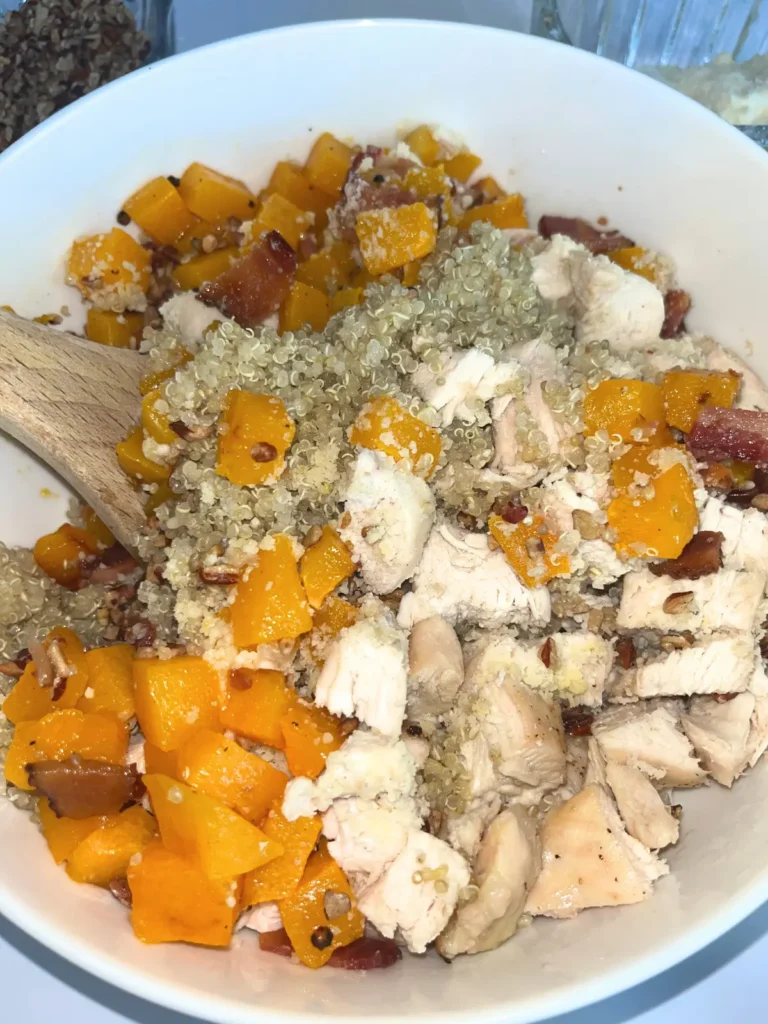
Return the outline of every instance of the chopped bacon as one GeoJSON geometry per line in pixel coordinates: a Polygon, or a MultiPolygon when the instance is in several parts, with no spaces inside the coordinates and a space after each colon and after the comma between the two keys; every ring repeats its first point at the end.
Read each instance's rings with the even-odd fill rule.
{"type": "Polygon", "coordinates": [[[90,556],[83,562],[81,574],[81,586],[87,583],[113,585],[119,582],[122,578],[129,575],[137,569],[137,562],[129,552],[119,543],[115,543],[97,556],[90,556]]]}
{"type": "Polygon", "coordinates": [[[594,718],[594,712],[587,708],[581,707],[567,707],[562,710],[562,720],[565,733],[570,736],[587,736],[591,735],[591,729],[594,718]]]}
{"type": "MultiPolygon", "coordinates": [[[[360,938],[346,946],[334,950],[326,966],[348,970],[362,970],[383,969],[391,966],[401,959],[401,950],[391,939],[360,938]]],[[[259,933],[258,937],[260,949],[287,958],[292,956],[293,950],[288,934],[283,928],[272,932],[259,933]]]]}
{"type": "Polygon", "coordinates": [[[750,462],[757,465],[768,466],[768,412],[710,406],[705,406],[701,411],[695,424],[687,439],[688,448],[697,459],[709,461],[720,461],[732,459],[750,462]]]}
{"type": "Polygon", "coordinates": [[[677,337],[685,331],[684,319],[691,307],[691,299],[688,293],[679,289],[672,289],[664,295],[664,308],[665,316],[660,334],[661,338],[667,339],[677,337]]]}
{"type": "Polygon", "coordinates": [[[633,241],[615,230],[607,231],[599,230],[581,218],[573,218],[551,215],[545,215],[540,218],[538,226],[538,233],[547,239],[556,234],[564,235],[583,245],[596,255],[603,254],[635,245],[633,241]]]}
{"type": "Polygon", "coordinates": [[[244,257],[234,263],[216,279],[203,285],[200,290],[200,296],[204,301],[217,307],[244,327],[256,326],[280,308],[290,292],[297,264],[295,252],[279,233],[272,231],[266,234],[244,257]]]}
{"type": "Polygon", "coordinates": [[[706,575],[718,572],[722,564],[722,546],[724,539],[723,533],[715,531],[699,531],[689,542],[677,558],[660,562],[649,566],[650,572],[657,577],[666,576],[676,579],[685,579],[694,580],[706,575]]]}
{"type": "Polygon", "coordinates": [[[126,806],[139,801],[145,792],[143,783],[135,765],[124,766],[73,756],[63,761],[43,761],[27,765],[26,769],[30,784],[47,798],[56,816],[77,820],[116,813],[126,806]]]}
{"type": "Polygon", "coordinates": [[[344,187],[343,197],[330,214],[330,223],[334,234],[343,239],[352,242],[357,240],[355,228],[358,215],[363,212],[388,208],[392,209],[413,204],[416,198],[414,194],[395,183],[386,181],[380,184],[370,183],[357,175],[349,177],[344,187]]]}
{"type": "Polygon", "coordinates": [[[507,502],[501,509],[499,513],[502,519],[506,522],[512,524],[518,524],[524,521],[528,514],[528,510],[527,506],[516,504],[512,502],[507,502]]]}

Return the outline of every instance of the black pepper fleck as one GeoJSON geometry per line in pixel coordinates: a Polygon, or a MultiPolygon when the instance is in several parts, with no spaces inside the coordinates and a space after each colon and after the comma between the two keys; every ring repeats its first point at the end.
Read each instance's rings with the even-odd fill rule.
{"type": "Polygon", "coordinates": [[[126,226],[131,222],[131,218],[127,212],[123,210],[120,210],[117,215],[116,219],[118,223],[122,226],[126,226]]]}
{"type": "Polygon", "coordinates": [[[314,947],[320,950],[328,948],[333,943],[333,935],[330,927],[326,926],[319,926],[313,930],[311,937],[311,942],[314,947]]]}
{"type": "Polygon", "coordinates": [[[167,179],[174,187],[178,188],[181,184],[181,180],[178,176],[172,175],[167,175],[167,179]]]}

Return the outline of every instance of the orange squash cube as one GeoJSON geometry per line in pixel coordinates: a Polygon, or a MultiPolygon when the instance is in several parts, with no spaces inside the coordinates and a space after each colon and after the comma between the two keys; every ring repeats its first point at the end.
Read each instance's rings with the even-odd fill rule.
{"type": "Polygon", "coordinates": [[[142,396],[147,394],[175,375],[176,371],[190,361],[193,357],[191,352],[179,345],[175,353],[175,358],[171,366],[147,375],[140,381],[139,387],[139,391],[142,396]]]}
{"type": "Polygon", "coordinates": [[[239,486],[253,486],[272,482],[283,473],[285,466],[285,455],[295,436],[295,425],[279,397],[253,394],[247,391],[234,389],[228,393],[221,419],[222,430],[219,434],[216,472],[239,486]]]}
{"type": "Polygon", "coordinates": [[[178,750],[165,751],[145,740],[144,751],[146,774],[163,774],[179,779],[178,750]]]}
{"type": "Polygon", "coordinates": [[[71,879],[80,883],[87,883],[105,887],[114,879],[124,877],[133,859],[140,854],[157,833],[155,818],[139,805],[134,805],[114,815],[110,815],[106,821],[86,836],[68,856],[66,871],[71,879]]]}
{"type": "Polygon", "coordinates": [[[189,738],[177,751],[178,777],[194,789],[221,802],[254,824],[260,824],[274,801],[281,798],[289,777],[261,758],[243,749],[237,742],[211,730],[200,730],[189,738]]]}
{"type": "MultiPolygon", "coordinates": [[[[228,247],[197,255],[176,266],[171,273],[171,278],[181,291],[199,290],[204,284],[215,280],[231,267],[232,263],[240,258],[241,252],[235,247],[228,247]]],[[[211,320],[215,320],[215,313],[212,309],[211,320]]]]}
{"type": "Polygon", "coordinates": [[[106,550],[113,545],[116,541],[115,537],[106,525],[96,514],[93,509],[84,504],[81,509],[85,532],[93,538],[96,546],[97,552],[106,550]]]}
{"type": "Polygon", "coordinates": [[[190,165],[182,175],[178,189],[179,193],[189,210],[203,220],[215,223],[233,217],[242,221],[252,219],[256,210],[256,198],[243,182],[218,172],[196,161],[190,165]]]}
{"type": "Polygon", "coordinates": [[[673,370],[665,374],[662,384],[662,390],[666,420],[669,425],[687,433],[691,431],[702,408],[710,405],[728,408],[732,406],[738,392],[741,381],[740,375],[734,372],[713,372],[673,370]]]}
{"type": "Polygon", "coordinates": [[[280,724],[283,735],[285,755],[291,773],[296,776],[306,776],[313,779],[318,777],[324,769],[328,755],[341,747],[350,731],[343,722],[321,707],[297,701],[283,717],[280,724]]]}
{"type": "Polygon", "coordinates": [[[402,285],[407,288],[415,287],[419,281],[422,263],[418,260],[406,264],[402,269],[402,285]]]}
{"type": "Polygon", "coordinates": [[[300,572],[303,585],[310,604],[313,609],[319,609],[328,595],[342,582],[354,573],[357,567],[347,546],[331,526],[326,525],[319,540],[305,551],[300,563],[300,572]]]}
{"type": "Polygon", "coordinates": [[[437,195],[450,196],[453,187],[450,179],[447,175],[445,166],[441,164],[434,167],[413,167],[407,171],[404,181],[405,188],[413,193],[419,199],[427,199],[437,195]]]}
{"type": "Polygon", "coordinates": [[[352,247],[348,242],[340,241],[319,251],[297,266],[296,280],[323,292],[331,292],[349,285],[353,274],[357,268],[352,252],[352,247]]]}
{"type": "Polygon", "coordinates": [[[37,805],[43,835],[56,864],[60,864],[67,860],[72,853],[88,835],[108,821],[108,816],[94,816],[82,819],[73,819],[57,816],[51,808],[46,798],[40,798],[37,805]]]}
{"type": "Polygon", "coordinates": [[[356,231],[365,268],[374,276],[379,276],[430,254],[435,248],[437,235],[432,213],[422,201],[406,206],[366,211],[359,214],[356,221],[356,231]]]}
{"type": "Polygon", "coordinates": [[[639,380],[611,379],[602,382],[585,396],[584,405],[585,434],[592,435],[603,429],[613,438],[619,438],[625,442],[636,442],[652,437],[665,423],[664,404],[662,390],[657,385],[639,380]]]}
{"type": "Polygon", "coordinates": [[[468,182],[472,175],[482,163],[481,158],[468,151],[462,151],[446,161],[444,165],[445,171],[449,176],[464,183],[468,182]]]}
{"type": "Polygon", "coordinates": [[[643,277],[655,284],[657,280],[657,262],[653,255],[643,248],[638,246],[633,246],[620,249],[607,253],[609,259],[626,270],[643,277]]]}
{"type": "Polygon", "coordinates": [[[341,630],[357,622],[358,612],[357,608],[345,600],[334,595],[329,595],[314,615],[314,625],[308,639],[309,654],[315,664],[320,665],[324,664],[328,644],[341,630]]]}
{"type": "Polygon", "coordinates": [[[143,313],[129,312],[116,313],[90,307],[87,312],[85,332],[87,338],[97,343],[106,345],[110,347],[130,347],[141,338],[145,325],[143,313]]]}
{"type": "Polygon", "coordinates": [[[34,720],[18,722],[15,727],[12,741],[6,755],[4,773],[6,781],[20,789],[30,791],[34,788],[30,785],[25,765],[32,763],[36,760],[36,751],[39,722],[34,720]]]}
{"type": "Polygon", "coordinates": [[[330,303],[328,297],[318,289],[297,280],[292,286],[289,294],[280,312],[279,325],[280,334],[289,331],[294,333],[302,329],[308,329],[319,332],[323,330],[330,316],[330,303]]]}
{"type": "Polygon", "coordinates": [[[568,574],[570,570],[569,560],[567,556],[556,551],[558,536],[549,531],[542,516],[535,515],[531,517],[532,521],[513,524],[507,522],[500,516],[494,515],[489,518],[489,528],[491,535],[502,549],[508,561],[524,584],[530,588],[545,584],[554,577],[568,574]]]}
{"type": "Polygon", "coordinates": [[[357,902],[353,891],[344,873],[328,852],[324,843],[319,850],[311,855],[300,884],[294,892],[279,902],[282,920],[294,950],[302,963],[313,968],[321,967],[329,960],[334,950],[348,944],[363,936],[365,924],[364,918],[357,908],[357,902]],[[350,910],[339,916],[329,920],[325,910],[325,896],[328,891],[348,896],[350,910]],[[332,941],[326,946],[320,943],[314,944],[312,938],[320,927],[332,936],[332,941]]]}
{"type": "Polygon", "coordinates": [[[202,657],[185,655],[168,659],[135,659],[133,663],[134,696],[137,716],[146,740],[164,751],[177,749],[195,730],[203,728],[216,729],[218,725],[220,696],[219,680],[216,670],[202,657]]]}
{"type": "Polygon", "coordinates": [[[145,434],[161,444],[169,445],[179,440],[179,436],[171,429],[169,417],[166,413],[157,408],[158,403],[165,403],[164,389],[160,387],[148,393],[143,399],[141,405],[141,423],[145,434]]]}
{"type": "Polygon", "coordinates": [[[78,709],[90,713],[112,713],[121,721],[128,722],[135,714],[133,672],[134,650],[132,646],[125,644],[117,644],[109,647],[95,648],[85,653],[85,660],[88,670],[88,685],[77,704],[78,709]]]}
{"type": "Polygon", "coordinates": [[[491,176],[486,176],[476,181],[476,188],[483,193],[485,199],[489,201],[500,198],[504,196],[504,192],[496,180],[491,176]]]}
{"type": "Polygon", "coordinates": [[[270,839],[258,828],[247,821],[224,804],[164,775],[146,775],[144,779],[158,823],[163,843],[168,849],[196,865],[206,876],[215,880],[230,879],[261,866],[281,855],[284,851],[282,845],[270,839]]]}
{"type": "Polygon", "coordinates": [[[315,228],[320,231],[327,225],[327,211],[334,201],[331,197],[309,181],[300,167],[287,161],[280,161],[275,167],[267,187],[267,192],[274,192],[286,198],[301,210],[310,211],[315,214],[315,228]]]}
{"type": "Polygon", "coordinates": [[[29,662],[25,667],[22,675],[13,686],[1,707],[3,714],[14,725],[27,721],[37,721],[54,710],[55,706],[51,698],[51,687],[43,687],[38,683],[34,662],[29,662]]]}
{"type": "Polygon", "coordinates": [[[467,228],[476,221],[487,221],[497,228],[502,229],[528,228],[528,224],[523,197],[519,194],[512,194],[507,196],[479,206],[474,207],[464,212],[459,223],[461,228],[467,228]]]}
{"type": "Polygon", "coordinates": [[[301,880],[308,860],[319,838],[322,826],[320,816],[304,817],[289,822],[276,806],[269,813],[262,827],[265,835],[282,845],[285,851],[282,855],[247,875],[244,881],[243,906],[250,906],[258,903],[285,898],[295,892],[301,880]]]}
{"type": "Polygon", "coordinates": [[[195,216],[187,207],[178,189],[163,175],[149,181],[135,192],[123,205],[123,209],[140,228],[155,241],[163,245],[174,245],[180,236],[190,229],[195,221],[195,216]]]}
{"type": "Polygon", "coordinates": [[[332,297],[330,302],[331,316],[348,307],[361,304],[364,299],[364,289],[359,287],[339,289],[332,297]]]}
{"type": "Polygon", "coordinates": [[[273,230],[277,231],[294,250],[298,248],[302,235],[313,226],[314,219],[311,213],[301,209],[288,199],[277,193],[273,193],[265,199],[253,224],[253,233],[255,237],[264,232],[273,230]]]}
{"type": "Polygon", "coordinates": [[[261,547],[257,562],[246,570],[237,586],[231,610],[231,618],[235,645],[239,648],[250,648],[284,639],[295,639],[312,628],[312,619],[305,593],[299,575],[291,538],[279,533],[273,537],[273,547],[261,547]]]}
{"type": "Polygon", "coordinates": [[[220,717],[222,727],[254,741],[279,749],[284,748],[284,740],[280,722],[297,698],[296,692],[286,684],[285,678],[281,673],[270,670],[255,670],[242,668],[231,671],[225,704],[220,717]]]}
{"type": "Polygon", "coordinates": [[[156,839],[144,849],[140,860],[128,867],[127,878],[132,896],[131,922],[136,936],[144,943],[183,942],[214,947],[226,947],[230,944],[234,923],[239,911],[239,883],[235,880],[214,881],[210,879],[193,864],[169,850],[156,839]]]}
{"type": "Polygon", "coordinates": [[[213,237],[216,241],[218,247],[230,247],[239,243],[239,232],[232,230],[229,220],[211,222],[194,217],[191,226],[173,243],[176,249],[182,256],[191,256],[199,254],[202,250],[203,239],[213,237]]]}
{"type": "Polygon", "coordinates": [[[627,492],[632,485],[637,484],[643,485],[648,482],[644,478],[654,479],[662,473],[659,464],[662,449],[685,450],[683,446],[675,444],[670,434],[661,444],[656,444],[658,434],[647,444],[632,445],[629,449],[612,463],[611,470],[612,481],[615,488],[619,491],[627,492]]]}
{"type": "Polygon", "coordinates": [[[144,508],[147,516],[154,512],[159,506],[170,500],[174,497],[174,493],[169,485],[168,480],[159,484],[154,484],[154,490],[146,498],[144,508]]]}
{"type": "Polygon", "coordinates": [[[365,406],[350,431],[350,440],[352,444],[381,451],[398,461],[408,459],[414,471],[428,479],[437,467],[442,448],[442,441],[438,431],[411,414],[393,398],[382,396],[374,399],[365,406]]]}
{"type": "Polygon", "coordinates": [[[308,155],[304,170],[305,175],[310,184],[331,196],[339,195],[346,179],[355,151],[327,132],[319,136],[308,155]]]}
{"type": "Polygon", "coordinates": [[[152,461],[144,455],[143,448],[144,435],[141,427],[137,426],[131,430],[125,439],[117,443],[115,448],[119,465],[128,476],[141,483],[164,483],[170,475],[171,467],[152,461]]]}
{"type": "Polygon", "coordinates": [[[80,579],[83,558],[87,552],[85,546],[70,532],[60,528],[52,533],[44,535],[37,540],[33,549],[34,559],[43,572],[62,586],[72,589],[76,589],[80,579]]]}
{"type": "Polygon", "coordinates": [[[151,255],[131,236],[120,228],[115,227],[108,233],[91,236],[77,241],[71,247],[67,263],[68,282],[74,285],[89,299],[94,293],[103,289],[112,290],[120,286],[128,287],[135,286],[144,293],[150,284],[151,266],[151,255]]]}
{"type": "Polygon", "coordinates": [[[618,536],[615,546],[618,553],[625,556],[672,559],[677,558],[694,534],[698,522],[693,483],[684,466],[678,463],[654,479],[650,485],[652,489],[652,497],[634,497],[629,494],[619,494],[610,504],[607,510],[608,523],[616,532],[618,536]]]}
{"type": "Polygon", "coordinates": [[[406,135],[404,142],[425,166],[429,167],[438,162],[441,152],[440,143],[436,140],[432,131],[426,124],[414,129],[406,135]]]}

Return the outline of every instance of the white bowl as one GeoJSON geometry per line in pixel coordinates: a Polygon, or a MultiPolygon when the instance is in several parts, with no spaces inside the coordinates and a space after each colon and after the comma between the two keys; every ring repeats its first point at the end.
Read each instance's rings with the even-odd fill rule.
{"type": "MultiPolygon", "coordinates": [[[[0,194],[3,204],[0,301],[28,314],[57,309],[63,300],[62,258],[73,236],[111,224],[119,202],[151,174],[177,172],[195,158],[261,185],[277,158],[303,156],[317,133],[325,130],[367,141],[388,140],[402,123],[438,122],[460,132],[504,185],[524,192],[534,219],[543,212],[605,217],[641,242],[676,258],[681,283],[695,296],[690,323],[732,346],[768,377],[764,291],[768,277],[768,157],[706,110],[649,79],[579,51],[532,38],[479,27],[411,22],[324,23],[249,36],[189,53],[134,74],[72,106],[34,132],[0,159],[0,194]]],[[[659,883],[653,900],[633,908],[588,912],[567,923],[540,920],[498,951],[445,965],[437,957],[409,958],[393,969],[364,976],[329,970],[314,973],[259,952],[252,935],[226,953],[182,946],[143,946],[133,938],[124,911],[103,892],[71,883],[55,868],[36,829],[7,803],[0,801],[0,911],[34,937],[87,970],[152,1001],[217,1022],[308,1021],[331,1016],[352,1021],[531,1022],[603,998],[661,971],[716,938],[768,898],[768,773],[762,764],[729,793],[718,786],[684,795],[683,839],[669,857],[673,873],[659,883]]],[[[36,499],[43,476],[10,446],[0,452],[4,539],[27,541],[61,515],[36,499]]]]}

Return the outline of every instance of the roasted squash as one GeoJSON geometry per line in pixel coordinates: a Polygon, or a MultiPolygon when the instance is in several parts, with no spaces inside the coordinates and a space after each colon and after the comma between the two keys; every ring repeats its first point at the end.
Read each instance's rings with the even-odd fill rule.
{"type": "Polygon", "coordinates": [[[285,455],[293,440],[296,428],[281,399],[274,396],[254,394],[247,391],[234,389],[228,393],[221,419],[216,470],[219,475],[240,486],[253,486],[272,482],[282,474],[285,468],[285,455]]]}
{"type": "Polygon", "coordinates": [[[248,874],[244,880],[243,905],[249,906],[263,902],[282,899],[297,891],[308,860],[319,838],[322,826],[320,816],[302,817],[294,821],[288,821],[277,807],[273,807],[262,826],[265,835],[282,845],[284,853],[267,864],[248,874]]]}
{"type": "Polygon", "coordinates": [[[287,685],[283,674],[270,670],[255,670],[242,668],[231,671],[224,707],[221,712],[221,726],[254,741],[279,749],[284,748],[284,739],[280,721],[297,700],[296,690],[287,685]]]}
{"type": "Polygon", "coordinates": [[[218,725],[220,696],[218,673],[203,657],[184,655],[168,659],[135,659],[133,663],[134,697],[137,716],[146,740],[165,751],[177,749],[195,730],[203,728],[216,729],[218,725]]]}
{"type": "Polygon", "coordinates": [[[437,235],[432,213],[422,201],[405,206],[366,211],[359,214],[356,221],[356,231],[365,267],[370,274],[379,276],[430,254],[435,248],[437,235]]]}
{"type": "Polygon", "coordinates": [[[405,459],[419,475],[429,478],[437,467],[442,448],[442,441],[438,431],[411,414],[393,398],[382,396],[371,400],[363,409],[350,431],[350,440],[352,444],[381,451],[398,461],[405,459]]]}
{"type": "Polygon", "coordinates": [[[263,542],[257,562],[246,569],[237,587],[231,609],[231,618],[235,645],[239,648],[248,648],[285,639],[294,639],[312,629],[312,619],[307,599],[300,579],[292,539],[283,533],[267,538],[271,546],[263,542]]]}

